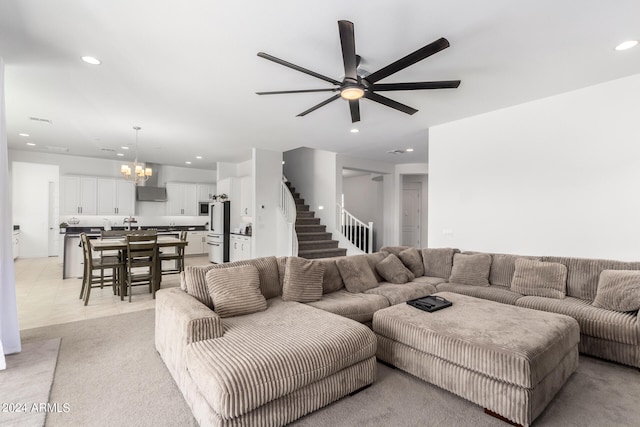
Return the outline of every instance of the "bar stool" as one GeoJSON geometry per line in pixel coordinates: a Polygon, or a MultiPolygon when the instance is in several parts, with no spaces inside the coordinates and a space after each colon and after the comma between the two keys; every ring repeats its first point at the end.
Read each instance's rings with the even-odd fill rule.
{"type": "Polygon", "coordinates": [[[90,241],[85,232],[80,234],[81,242],[82,242],[84,261],[84,270],[82,286],[80,294],[80,299],[84,299],[84,305],[86,306],[89,300],[91,289],[99,287],[102,288],[106,285],[111,285],[115,296],[118,289],[121,285],[124,277],[124,271],[125,265],[121,258],[117,256],[106,256],[94,259],[90,241]],[[111,275],[105,275],[105,270],[111,270],[111,275]],[[99,271],[99,276],[93,273],[99,271]]]}
{"type": "MultiPolygon", "coordinates": [[[[172,274],[179,274],[184,271],[184,258],[185,246],[178,246],[175,248],[175,252],[164,253],[160,253],[161,275],[172,274]],[[162,265],[162,261],[174,261],[173,268],[169,268],[165,269],[162,265]]],[[[187,235],[187,231],[181,231],[180,236],[180,241],[186,241],[187,235]]]]}

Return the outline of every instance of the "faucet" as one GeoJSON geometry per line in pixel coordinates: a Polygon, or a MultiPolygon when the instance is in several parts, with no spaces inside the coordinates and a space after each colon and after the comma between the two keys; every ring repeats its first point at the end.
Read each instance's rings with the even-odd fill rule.
{"type": "Polygon", "coordinates": [[[137,222],[134,217],[130,216],[129,217],[125,217],[123,221],[123,224],[127,224],[127,231],[131,231],[131,224],[133,223],[137,223],[137,222]]]}

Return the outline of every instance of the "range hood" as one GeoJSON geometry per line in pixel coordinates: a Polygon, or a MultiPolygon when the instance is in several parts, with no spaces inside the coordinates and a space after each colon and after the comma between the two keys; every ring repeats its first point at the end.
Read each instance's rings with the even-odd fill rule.
{"type": "Polygon", "coordinates": [[[165,202],[167,201],[167,191],[165,187],[158,186],[158,174],[159,168],[157,164],[147,163],[146,162],[145,167],[150,167],[154,170],[154,174],[145,182],[140,185],[136,186],[136,201],[165,202]]]}
{"type": "Polygon", "coordinates": [[[165,187],[159,187],[144,185],[146,186],[136,186],[136,198],[138,201],[142,201],[163,202],[167,201],[167,192],[165,187]]]}

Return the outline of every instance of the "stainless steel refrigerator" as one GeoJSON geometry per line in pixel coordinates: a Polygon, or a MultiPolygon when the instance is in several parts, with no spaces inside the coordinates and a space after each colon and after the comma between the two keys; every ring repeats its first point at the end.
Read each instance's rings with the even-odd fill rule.
{"type": "Polygon", "coordinates": [[[215,263],[223,263],[229,261],[230,207],[230,200],[223,202],[214,202],[209,204],[209,229],[207,238],[207,242],[209,254],[209,261],[215,263]]]}

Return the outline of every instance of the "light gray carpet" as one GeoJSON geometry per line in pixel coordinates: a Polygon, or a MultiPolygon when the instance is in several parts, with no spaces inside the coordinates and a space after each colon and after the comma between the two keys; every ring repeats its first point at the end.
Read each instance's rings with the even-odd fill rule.
{"type": "MultiPolygon", "coordinates": [[[[69,402],[70,413],[54,413],[47,416],[46,426],[185,426],[196,425],[189,409],[154,347],[154,310],[22,331],[23,338],[63,337],[50,398],[52,402],[69,402]]],[[[502,422],[484,414],[482,408],[403,372],[378,363],[378,379],[371,387],[351,397],[347,397],[297,421],[296,426],[330,426],[334,427],[361,426],[507,426],[502,422]]],[[[640,372],[635,369],[581,355],[578,369],[533,426],[638,426],[640,418],[640,372]]]]}
{"type": "Polygon", "coordinates": [[[62,337],[57,367],[50,396],[51,402],[68,403],[70,411],[47,414],[45,426],[191,426],[196,424],[180,392],[156,351],[154,345],[154,310],[146,310],[138,312],[26,330],[21,332],[23,339],[34,339],[52,336],[62,337]]]}
{"type": "Polygon", "coordinates": [[[7,369],[0,372],[0,426],[19,426],[23,427],[40,426],[44,424],[47,409],[52,409],[46,406],[48,402],[60,345],[60,337],[41,340],[22,340],[22,352],[6,356],[7,369]]]}

